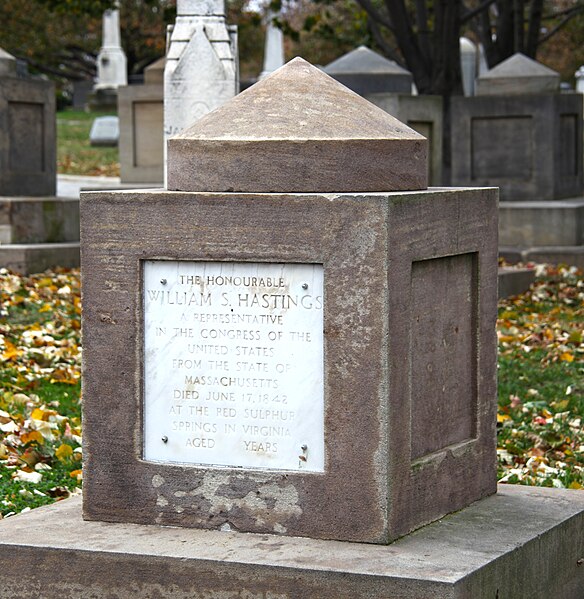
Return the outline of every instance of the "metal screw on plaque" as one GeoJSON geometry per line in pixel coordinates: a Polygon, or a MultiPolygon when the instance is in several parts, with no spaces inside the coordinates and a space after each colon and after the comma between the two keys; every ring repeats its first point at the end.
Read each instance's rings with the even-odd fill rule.
{"type": "Polygon", "coordinates": [[[307,444],[303,444],[301,447],[301,449],[303,453],[303,455],[300,455],[299,458],[302,462],[306,462],[307,461],[307,457],[306,455],[308,447],[307,444]]]}
{"type": "Polygon", "coordinates": [[[163,278],[163,279],[160,280],[160,282],[162,285],[166,285],[167,284],[167,280],[163,278]]]}
{"type": "Polygon", "coordinates": [[[167,443],[168,442],[168,438],[167,436],[163,436],[161,439],[163,443],[167,443]]]}
{"type": "Polygon", "coordinates": [[[308,288],[308,283],[303,283],[302,285],[302,289],[307,290],[308,288]]]}

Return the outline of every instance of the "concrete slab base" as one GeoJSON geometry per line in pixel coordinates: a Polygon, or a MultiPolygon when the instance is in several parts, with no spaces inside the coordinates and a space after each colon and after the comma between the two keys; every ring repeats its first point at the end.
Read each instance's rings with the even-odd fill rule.
{"type": "Polygon", "coordinates": [[[499,243],[503,246],[511,246],[527,248],[534,247],[578,246],[584,244],[584,197],[578,197],[561,200],[549,201],[501,201],[499,205],[499,243]]]}
{"type": "Polygon", "coordinates": [[[523,293],[528,290],[535,280],[535,270],[526,268],[516,268],[504,267],[498,269],[498,295],[499,299],[505,298],[523,293]]]}
{"type": "Polygon", "coordinates": [[[502,485],[496,494],[386,546],[267,535],[81,521],[81,499],[76,498],[0,521],[0,596],[4,599],[99,599],[104,598],[245,599],[365,599],[581,599],[584,595],[584,492],[502,485]]]}
{"type": "Polygon", "coordinates": [[[50,196],[46,197],[14,197],[0,196],[0,244],[14,244],[79,242],[79,200],[74,198],[50,196]]]}
{"type": "Polygon", "coordinates": [[[532,247],[527,248],[517,247],[503,246],[499,248],[499,255],[510,263],[523,262],[529,262],[559,264],[564,264],[584,268],[584,245],[576,246],[554,246],[532,247]]]}
{"type": "Polygon", "coordinates": [[[65,243],[10,244],[0,244],[0,267],[24,274],[38,273],[58,266],[68,268],[78,267],[80,263],[80,249],[79,242],[69,242],[65,243]]]}

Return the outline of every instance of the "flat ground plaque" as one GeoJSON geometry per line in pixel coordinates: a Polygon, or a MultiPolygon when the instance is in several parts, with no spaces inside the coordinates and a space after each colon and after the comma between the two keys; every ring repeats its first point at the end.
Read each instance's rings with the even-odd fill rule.
{"type": "Polygon", "coordinates": [[[324,472],[323,312],[323,266],[312,264],[170,261],[144,261],[143,276],[144,325],[144,460],[216,466],[324,472]]]}

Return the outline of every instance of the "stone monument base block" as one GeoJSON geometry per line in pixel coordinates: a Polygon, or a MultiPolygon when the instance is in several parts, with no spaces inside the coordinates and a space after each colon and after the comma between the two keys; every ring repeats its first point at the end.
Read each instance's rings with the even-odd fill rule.
{"type": "Polygon", "coordinates": [[[294,598],[351,599],[370,597],[393,599],[489,598],[570,599],[580,598],[584,584],[584,496],[583,492],[503,485],[496,494],[386,546],[268,535],[81,521],[81,500],[75,498],[0,522],[0,596],[6,599],[38,598],[55,599],[122,597],[145,598],[207,598],[290,599],[294,598]]]}
{"type": "Polygon", "coordinates": [[[499,243],[503,246],[520,246],[524,247],[545,246],[571,246],[584,244],[584,196],[562,200],[550,201],[499,202],[499,243]]]}
{"type": "Polygon", "coordinates": [[[80,242],[64,242],[58,243],[12,244],[0,244],[0,264],[5,268],[23,274],[29,274],[43,272],[49,268],[59,267],[70,268],[78,267],[80,263],[80,242]]]}

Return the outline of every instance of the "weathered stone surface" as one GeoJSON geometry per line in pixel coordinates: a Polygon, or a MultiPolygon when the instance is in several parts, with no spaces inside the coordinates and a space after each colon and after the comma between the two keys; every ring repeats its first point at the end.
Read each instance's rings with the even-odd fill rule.
{"type": "Polygon", "coordinates": [[[0,196],[45,196],[54,194],[56,185],[56,131],[54,86],[52,82],[7,76],[0,78],[0,196]]]}
{"type": "Polygon", "coordinates": [[[559,92],[560,74],[520,53],[516,53],[492,69],[482,74],[477,78],[476,87],[476,95],[519,95],[553,93],[559,92]]]}
{"type": "Polygon", "coordinates": [[[367,47],[362,45],[330,63],[323,68],[323,71],[350,89],[363,96],[374,93],[392,93],[411,94],[413,78],[411,73],[394,62],[375,52],[367,47]]]}
{"type": "Polygon", "coordinates": [[[123,599],[130,597],[137,599],[224,599],[228,598],[267,599],[372,599],[491,599],[495,597],[521,599],[580,599],[584,581],[584,566],[578,565],[584,555],[584,492],[502,485],[497,494],[385,547],[372,545],[263,535],[82,521],[77,497],[0,522],[0,595],[5,599],[123,599]]]}
{"type": "Polygon", "coordinates": [[[494,492],[495,480],[496,250],[496,190],[432,190],[407,193],[361,194],[276,194],[149,192],[109,192],[81,194],[84,287],[84,516],[89,519],[249,531],[379,543],[386,542],[494,492]],[[322,474],[184,466],[143,461],[141,260],[166,259],[175,260],[323,264],[325,277],[324,336],[324,368],[326,473],[322,474]],[[416,413],[435,409],[445,435],[416,413]]]}
{"type": "Polygon", "coordinates": [[[121,180],[125,183],[158,183],[161,187],[164,176],[163,100],[163,86],[159,84],[146,84],[118,88],[118,111],[120,122],[120,138],[119,143],[121,180]]]}
{"type": "Polygon", "coordinates": [[[499,186],[502,201],[553,200],[581,196],[583,188],[583,163],[582,95],[573,93],[513,96],[477,96],[472,98],[452,97],[452,183],[456,185],[499,186]]]}
{"type": "Polygon", "coordinates": [[[444,184],[442,172],[443,118],[443,104],[441,96],[425,95],[414,96],[401,94],[374,93],[365,95],[366,99],[393,116],[425,137],[428,142],[428,180],[431,186],[440,186],[444,184]]]}
{"type": "Polygon", "coordinates": [[[426,189],[427,185],[427,142],[422,136],[334,80],[302,59],[296,58],[225,105],[209,114],[168,142],[168,189],[186,191],[299,192],[353,192],[426,189]]]}

